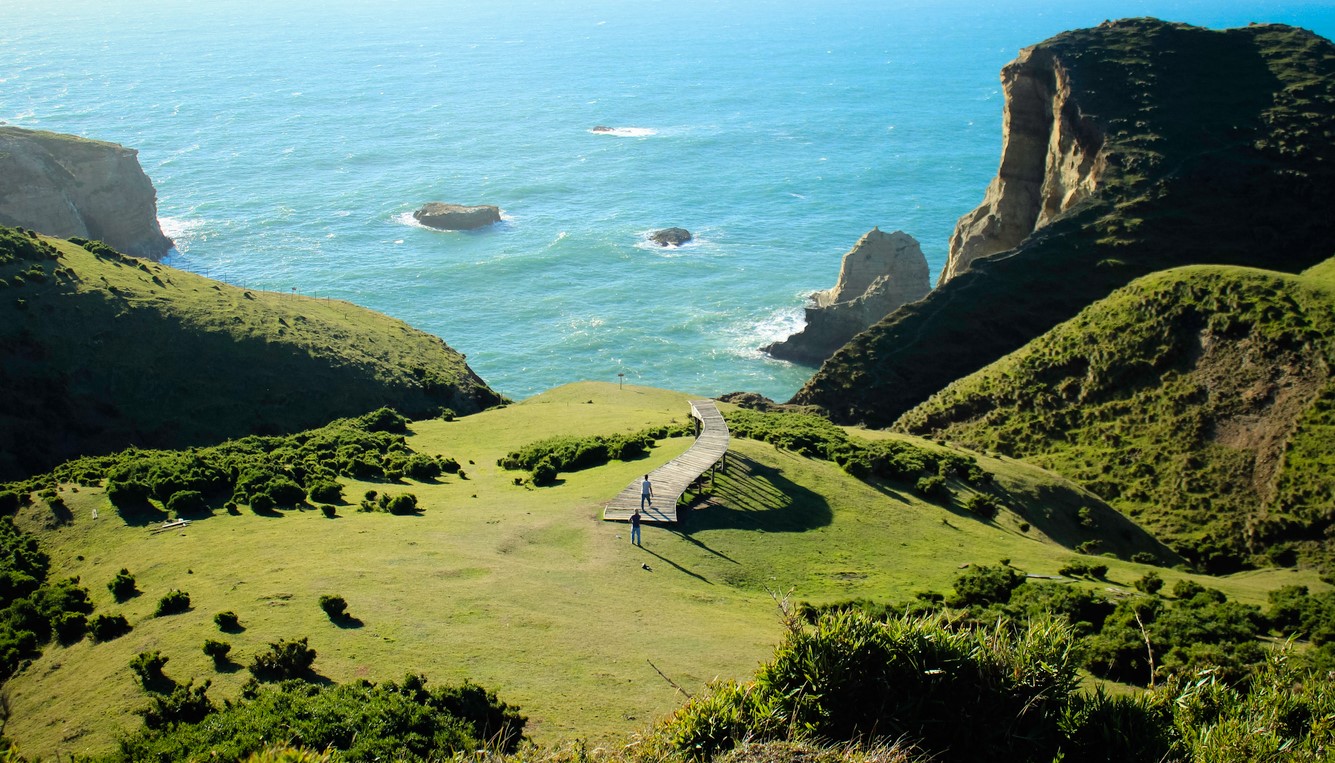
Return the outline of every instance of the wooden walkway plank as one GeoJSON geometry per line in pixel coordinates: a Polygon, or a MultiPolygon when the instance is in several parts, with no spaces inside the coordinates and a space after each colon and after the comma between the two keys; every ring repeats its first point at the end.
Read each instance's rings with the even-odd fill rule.
{"type": "MultiPolygon", "coordinates": [[[[640,512],[643,523],[674,523],[678,521],[677,504],[684,491],[726,455],[730,439],[726,424],[713,400],[691,400],[691,415],[701,422],[701,432],[696,441],[686,452],[649,473],[654,495],[652,506],[640,512]]],[[[603,518],[610,521],[629,521],[630,516],[641,506],[641,478],[637,478],[605,506],[603,518]]]]}

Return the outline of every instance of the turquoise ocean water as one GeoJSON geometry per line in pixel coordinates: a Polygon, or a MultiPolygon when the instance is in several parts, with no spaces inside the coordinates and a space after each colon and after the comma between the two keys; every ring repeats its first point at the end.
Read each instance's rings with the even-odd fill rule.
{"type": "Polygon", "coordinates": [[[626,381],[710,395],[748,389],[786,400],[812,371],[766,358],[755,348],[799,329],[805,294],[834,284],[841,255],[872,225],[917,236],[936,276],[955,220],[978,203],[999,159],[1002,100],[997,73],[1021,48],[1063,30],[1145,14],[1217,28],[1273,20],[1335,35],[1335,2],[861,0],[736,2],[619,0],[456,2],[81,0],[0,0],[0,122],[109,140],[136,148],[159,193],[159,218],[178,246],[169,264],[249,287],[343,299],[393,315],[445,339],[498,391],[518,399],[571,380],[626,381]],[[482,232],[441,233],[414,226],[409,213],[429,200],[500,205],[506,221],[482,232]],[[647,231],[674,225],[691,229],[698,240],[677,250],[645,245],[647,231]]]}

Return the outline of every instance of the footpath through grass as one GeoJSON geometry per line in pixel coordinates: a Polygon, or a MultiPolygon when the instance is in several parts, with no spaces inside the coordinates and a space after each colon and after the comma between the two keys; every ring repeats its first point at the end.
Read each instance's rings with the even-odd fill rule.
{"type": "MultiPolygon", "coordinates": [[[[470,678],[523,708],[538,741],[622,742],[686,700],[658,671],[692,694],[716,678],[744,678],[770,655],[782,632],[771,591],[816,603],[858,598],[903,602],[919,590],[947,590],[964,562],[992,564],[1003,558],[1030,572],[1050,574],[1075,555],[1034,529],[1023,533],[1004,515],[989,523],[851,478],[832,465],[738,438],[712,498],[677,528],[645,527],[643,550],[629,545],[626,524],[601,522],[601,506],[635,477],[686,450],[689,438],[662,440],[646,459],[561,475],[553,487],[531,488],[494,464],[503,453],[546,436],[630,433],[689,416],[686,394],[586,382],[562,387],[518,404],[456,420],[415,422],[409,444],[416,450],[456,458],[467,477],[447,476],[436,483],[347,483],[335,519],[313,509],[215,516],[166,533],[124,525],[99,489],[63,487],[73,519],[53,527],[41,508],[24,509],[18,522],[37,533],[53,559],[53,578],[79,576],[102,612],[123,612],[135,629],[116,641],[47,647],[43,656],[8,684],[12,717],[5,730],[29,757],[97,753],[139,722],[133,711],[147,703],[128,665],[138,652],[160,650],[172,679],[210,678],[214,700],[235,697],[250,674],[242,667],[274,640],[309,637],[318,674],[336,682],[398,679],[410,671],[440,684],[470,678]],[[416,493],[422,510],[416,517],[359,512],[355,504],[371,490],[416,493]],[[135,574],[141,595],[117,605],[105,586],[123,566],[135,574]],[[191,610],[153,618],[158,599],[175,588],[190,593],[191,610]],[[232,662],[219,672],[201,649],[206,638],[229,641],[232,662]],[[319,597],[344,596],[352,619],[335,625],[319,608],[319,597]],[[220,634],[213,615],[236,611],[244,631],[220,634]]],[[[1315,583],[1308,575],[1275,572],[1205,582],[1247,602],[1284,582],[1315,583]]],[[[996,468],[1009,485],[1048,484],[1043,472],[1010,461],[996,468]]],[[[1150,568],[1108,560],[1107,585],[1127,587],[1150,568]]]]}

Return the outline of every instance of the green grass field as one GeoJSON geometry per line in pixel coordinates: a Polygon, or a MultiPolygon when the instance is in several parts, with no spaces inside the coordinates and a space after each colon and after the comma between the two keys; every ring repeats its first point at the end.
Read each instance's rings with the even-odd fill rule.
{"type": "MultiPolygon", "coordinates": [[[[1050,574],[1076,554],[1004,514],[993,523],[850,478],[831,463],[809,460],[754,441],[736,439],[712,498],[679,528],[646,527],[643,550],[629,545],[626,525],[600,521],[601,505],[638,476],[686,450],[688,438],[665,440],[645,459],[562,475],[556,486],[533,489],[494,465],[503,452],[547,436],[626,433],[689,416],[686,394],[584,382],[452,422],[415,422],[409,443],[417,450],[457,458],[468,477],[448,476],[437,484],[348,484],[336,519],[309,508],[270,517],[222,512],[182,529],[157,533],[123,524],[98,489],[64,487],[73,523],[47,528],[35,508],[20,513],[19,524],[38,533],[53,559],[53,578],[80,576],[102,612],[123,612],[135,627],[131,634],[103,644],[55,645],[7,685],[12,716],[4,731],[29,757],[96,753],[140,722],[133,710],[147,703],[127,664],[140,651],[161,650],[172,679],[210,678],[215,701],[234,696],[249,675],[243,666],[272,640],[307,636],[318,653],[315,671],[335,682],[395,679],[417,671],[440,683],[471,678],[528,712],[532,737],[549,744],[582,737],[596,744],[622,744],[686,699],[658,671],[692,694],[716,678],[744,678],[769,656],[782,631],[772,592],[815,603],[860,598],[902,602],[922,590],[946,591],[963,563],[995,564],[1002,558],[1031,573],[1050,574]],[[357,512],[363,491],[415,492],[424,510],[419,517],[357,512]],[[142,595],[118,606],[105,586],[122,566],[135,574],[142,595]],[[174,588],[191,594],[191,611],[161,618],[151,616],[159,597],[174,588]],[[317,606],[322,593],[345,596],[355,623],[335,626],[317,606]],[[206,637],[232,642],[233,665],[219,673],[200,649],[206,637]],[[227,609],[238,613],[244,632],[221,635],[212,616],[227,609]]],[[[1009,491],[1053,500],[1077,490],[1064,481],[1016,461],[984,459],[1009,491]]],[[[1221,579],[1196,578],[1247,602],[1263,602],[1266,591],[1286,582],[1320,586],[1312,574],[1272,571],[1221,579]]],[[[1099,586],[1124,588],[1150,568],[1108,559],[1112,571],[1099,586]]],[[[1171,585],[1179,572],[1160,570],[1171,585]]]]}

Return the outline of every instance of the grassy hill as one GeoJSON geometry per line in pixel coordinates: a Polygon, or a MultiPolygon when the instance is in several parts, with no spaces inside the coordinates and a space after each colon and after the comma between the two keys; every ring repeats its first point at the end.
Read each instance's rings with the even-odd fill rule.
{"type": "MultiPolygon", "coordinates": [[[[100,488],[61,484],[55,494],[66,508],[58,517],[39,495],[15,519],[51,554],[52,578],[78,576],[100,612],[123,612],[134,630],[109,642],[52,646],[5,686],[12,714],[4,732],[29,756],[97,752],[140,721],[132,712],[147,703],[128,666],[135,654],[156,649],[169,659],[164,672],[178,681],[210,677],[214,699],[236,696],[249,675],[242,666],[273,640],[309,637],[318,674],[336,682],[398,679],[411,670],[442,683],[469,677],[522,707],[539,742],[576,738],[622,742],[686,700],[658,671],[691,694],[714,679],[748,677],[784,633],[772,594],[820,604],[860,598],[904,602],[921,590],[947,591],[962,565],[1009,563],[1028,572],[1052,575],[1078,555],[1067,546],[1099,532],[1122,535],[1126,552],[1154,546],[1090,495],[1061,478],[1009,458],[971,454],[1008,497],[1009,507],[992,520],[979,519],[957,503],[928,502],[894,483],[857,480],[836,465],[753,440],[735,438],[728,467],[709,498],[681,527],[646,527],[643,550],[629,545],[626,525],[599,521],[601,506],[639,475],[684,451],[687,439],[665,439],[644,459],[562,474],[553,487],[535,488],[494,464],[506,452],[549,436],[627,433],[688,418],[687,395],[657,390],[583,382],[454,421],[414,422],[406,443],[415,451],[457,459],[466,473],[427,482],[345,482],[344,499],[332,519],[310,506],[261,514],[221,512],[166,533],[123,522],[100,488]],[[406,516],[358,512],[355,504],[366,490],[417,495],[422,512],[406,516]],[[121,568],[130,569],[142,594],[119,605],[105,587],[121,568]],[[181,614],[153,617],[157,601],[174,588],[189,593],[192,608],[181,614]],[[317,603],[326,593],[344,596],[354,621],[331,623],[317,603]],[[207,638],[232,643],[231,666],[218,671],[200,647],[207,638]],[[244,630],[223,635],[213,622],[215,612],[235,611],[244,630]],[[1078,508],[1090,508],[1096,527],[1077,527],[1078,508]]],[[[1215,579],[1158,568],[1166,580],[1192,579],[1254,604],[1283,583],[1318,585],[1313,573],[1273,570],[1215,579]]],[[[1126,590],[1152,567],[1113,559],[1082,557],[1110,566],[1106,580],[1072,585],[1126,590]]],[[[902,434],[855,432],[941,448],[902,434]]]]}
{"type": "Polygon", "coordinates": [[[1329,572],[1335,555],[1329,539],[1335,508],[1335,390],[1335,259],[1297,275],[1224,266],[1199,266],[1169,270],[1139,279],[1005,358],[953,384],[900,418],[899,429],[1022,457],[1074,479],[1144,525],[1188,558],[1217,571],[1235,570],[1244,564],[1316,562],[1329,572]]]}
{"type": "Polygon", "coordinates": [[[165,266],[119,255],[95,243],[90,250],[66,241],[29,236],[13,228],[0,228],[0,405],[0,480],[40,472],[71,456],[116,450],[131,444],[146,447],[184,447],[252,433],[292,432],[387,405],[413,416],[431,415],[446,407],[468,414],[501,401],[468,367],[463,357],[438,339],[401,322],[348,303],[236,288],[165,266]]]}
{"type": "Polygon", "coordinates": [[[982,259],[920,301],[897,311],[834,354],[796,396],[793,402],[818,405],[840,420],[884,427],[936,391],[1012,351],[1139,276],[1170,267],[1191,264],[1234,264],[1296,273],[1331,256],[1335,232],[1335,168],[1335,45],[1309,32],[1279,25],[1258,25],[1221,32],[1139,18],[1057,35],[1035,47],[1070,83],[1069,111],[1078,118],[1072,128],[1093,135],[1102,169],[1094,193],[1009,250],[982,259]]]}

